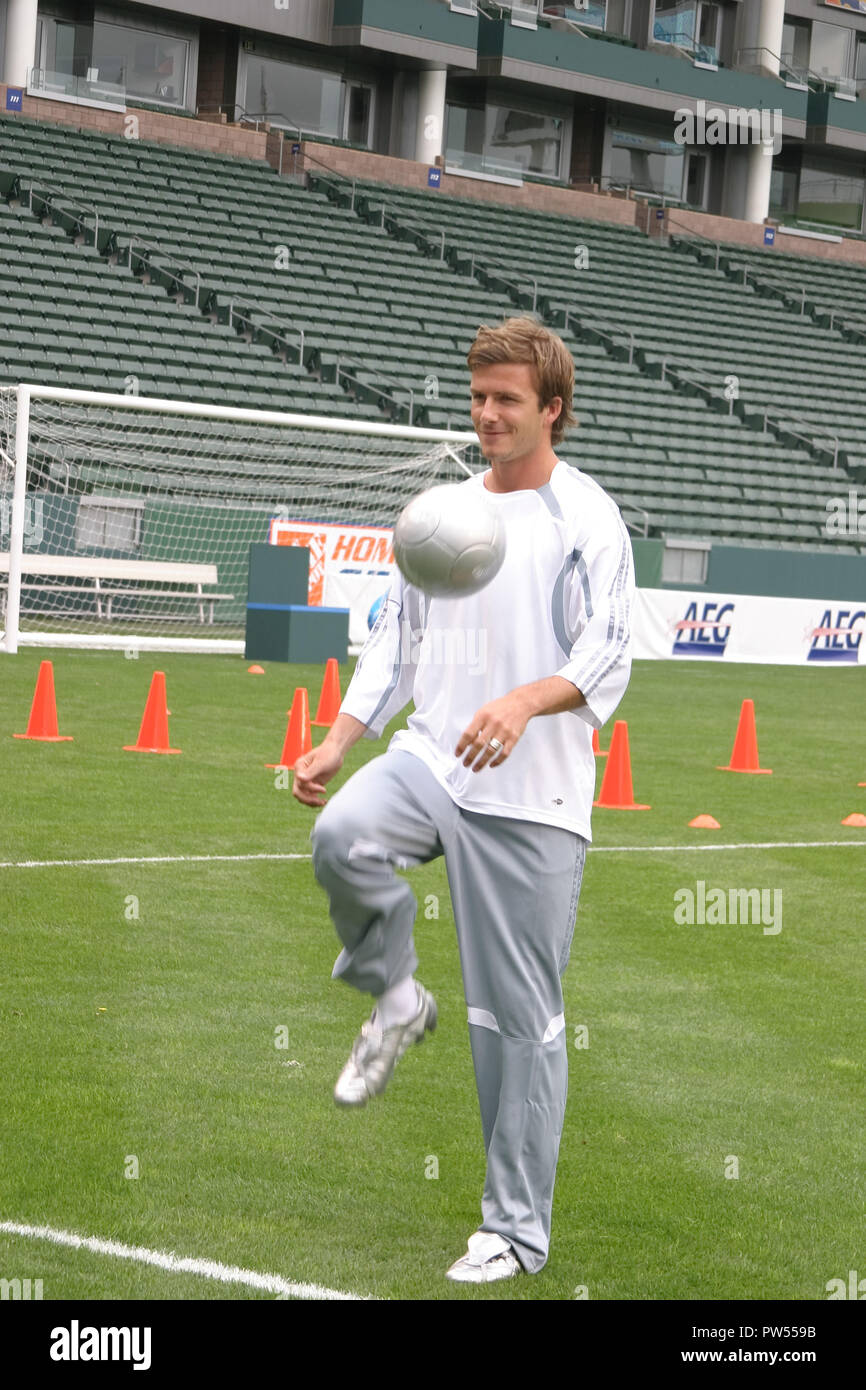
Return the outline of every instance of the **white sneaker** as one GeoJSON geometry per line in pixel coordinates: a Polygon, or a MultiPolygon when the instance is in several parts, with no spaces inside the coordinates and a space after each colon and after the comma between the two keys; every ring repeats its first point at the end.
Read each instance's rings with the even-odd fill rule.
{"type": "Polygon", "coordinates": [[[381,1093],[386,1087],[398,1060],[412,1043],[423,1041],[426,1032],[435,1030],[437,1019],[437,1007],[433,995],[416,981],[415,985],[418,999],[418,1012],[411,1021],[382,1030],[378,1023],[376,1010],[364,1024],[353,1045],[350,1056],[335,1086],[334,1097],[336,1104],[344,1106],[362,1106],[373,1096],[381,1093]]]}
{"type": "Polygon", "coordinates": [[[468,1252],[448,1269],[445,1277],[456,1282],[481,1283],[492,1282],[516,1276],[523,1270],[508,1241],[498,1234],[478,1231],[468,1239],[468,1252]]]}

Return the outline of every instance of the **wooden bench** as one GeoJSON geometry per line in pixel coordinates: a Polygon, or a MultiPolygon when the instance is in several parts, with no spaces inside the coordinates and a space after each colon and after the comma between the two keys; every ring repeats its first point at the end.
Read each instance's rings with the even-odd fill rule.
{"type": "MultiPolygon", "coordinates": [[[[213,623],[215,602],[234,600],[234,594],[205,591],[205,586],[216,586],[218,582],[217,565],[163,561],[144,561],[77,556],[23,555],[22,560],[22,589],[38,593],[75,593],[95,597],[97,619],[111,621],[113,600],[117,597],[187,598],[197,604],[200,623],[206,622],[213,623]],[[187,586],[185,590],[163,587],[170,584],[187,586]],[[154,587],[140,587],[146,583],[154,587]]],[[[9,552],[0,554],[0,611],[4,617],[8,590],[9,552]]],[[[136,611],[134,617],[184,620],[184,614],[136,611]]],[[[57,609],[27,610],[31,613],[56,617],[57,609]]]]}

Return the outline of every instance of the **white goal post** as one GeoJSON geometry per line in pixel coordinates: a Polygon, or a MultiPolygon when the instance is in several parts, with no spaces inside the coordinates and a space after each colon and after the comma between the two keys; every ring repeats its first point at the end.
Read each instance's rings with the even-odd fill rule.
{"type": "MultiPolygon", "coordinates": [[[[339,419],[24,384],[0,389],[0,650],[12,654],[22,645],[242,653],[249,544],[267,541],[273,520],[349,528],[391,528],[409,498],[433,484],[462,480],[481,466],[475,433],[416,428],[357,419],[339,419]]],[[[367,576],[375,589],[375,569],[361,565],[345,570],[359,585],[367,576]]]]}

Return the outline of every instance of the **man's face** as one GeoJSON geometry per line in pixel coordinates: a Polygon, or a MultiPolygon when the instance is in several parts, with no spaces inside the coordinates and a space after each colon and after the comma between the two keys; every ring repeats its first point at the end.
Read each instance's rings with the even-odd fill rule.
{"type": "Polygon", "coordinates": [[[531,454],[540,448],[549,447],[551,426],[562,403],[557,396],[544,410],[540,406],[531,366],[527,364],[506,363],[476,368],[471,375],[471,419],[480,440],[482,455],[493,462],[505,463],[531,454]]]}

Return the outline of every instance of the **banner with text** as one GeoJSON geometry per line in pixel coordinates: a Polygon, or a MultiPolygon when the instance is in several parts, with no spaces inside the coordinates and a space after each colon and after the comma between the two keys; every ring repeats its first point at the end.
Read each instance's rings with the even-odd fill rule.
{"type": "MultiPolygon", "coordinates": [[[[701,660],[788,665],[852,666],[861,663],[862,636],[866,630],[866,599],[848,601],[713,594],[676,590],[638,589],[633,619],[635,659],[701,660]]],[[[270,524],[269,543],[310,547],[309,605],[350,609],[349,645],[357,652],[368,636],[368,617],[372,605],[389,587],[394,565],[391,528],[273,519],[270,524]]]]}
{"type": "Polygon", "coordinates": [[[634,620],[635,658],[700,660],[789,665],[851,666],[861,663],[861,639],[866,628],[866,599],[849,601],[712,594],[672,590],[640,589],[637,595],[634,620]]]}
{"type": "Polygon", "coordinates": [[[308,593],[308,603],[312,606],[350,609],[349,646],[358,649],[368,636],[367,619],[371,606],[380,595],[388,590],[394,566],[391,528],[383,528],[274,519],[270,522],[269,543],[309,547],[311,553],[308,593]]]}

